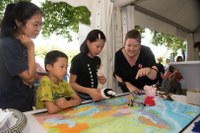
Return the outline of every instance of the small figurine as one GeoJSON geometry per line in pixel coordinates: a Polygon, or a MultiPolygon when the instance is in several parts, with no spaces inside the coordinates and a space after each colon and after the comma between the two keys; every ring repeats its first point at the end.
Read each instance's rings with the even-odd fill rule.
{"type": "Polygon", "coordinates": [[[140,106],[144,107],[146,105],[140,102],[135,101],[135,100],[137,97],[137,96],[134,92],[130,92],[129,94],[128,101],[129,101],[128,106],[133,107],[133,106],[136,107],[140,107],[140,106]]]}
{"type": "Polygon", "coordinates": [[[146,96],[144,103],[146,105],[150,106],[154,106],[155,105],[155,101],[154,97],[156,96],[156,87],[152,86],[145,85],[144,88],[146,96]]]}
{"type": "Polygon", "coordinates": [[[132,99],[130,99],[128,105],[128,106],[133,107],[133,104],[134,100],[132,99]]]}
{"type": "Polygon", "coordinates": [[[156,96],[157,96],[165,100],[168,100],[173,101],[172,94],[173,93],[170,93],[168,94],[162,91],[157,90],[156,92],[156,96]]]}

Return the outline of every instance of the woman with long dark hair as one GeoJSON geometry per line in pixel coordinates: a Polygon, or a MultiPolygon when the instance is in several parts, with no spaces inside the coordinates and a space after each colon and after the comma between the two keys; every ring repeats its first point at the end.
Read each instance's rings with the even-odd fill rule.
{"type": "Polygon", "coordinates": [[[31,38],[36,38],[41,30],[43,13],[39,7],[32,3],[27,1],[19,1],[21,2],[7,4],[6,8],[5,13],[0,25],[0,108],[12,108],[17,109],[21,111],[26,111],[31,110],[34,103],[34,89],[33,84],[35,77],[35,70],[36,68],[34,50],[34,44],[31,38]]]}

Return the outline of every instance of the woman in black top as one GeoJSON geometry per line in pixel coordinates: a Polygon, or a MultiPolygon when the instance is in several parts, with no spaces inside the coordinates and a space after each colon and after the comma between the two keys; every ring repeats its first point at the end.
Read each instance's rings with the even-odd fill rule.
{"type": "Polygon", "coordinates": [[[118,82],[121,87],[122,91],[125,92],[132,91],[136,93],[142,93],[142,88],[143,90],[144,85],[151,85],[156,83],[157,73],[158,75],[157,70],[155,58],[152,52],[149,47],[141,45],[141,37],[140,33],[136,30],[130,30],[132,31],[128,31],[125,38],[125,42],[124,47],[119,50],[115,53],[114,76],[118,82]]]}

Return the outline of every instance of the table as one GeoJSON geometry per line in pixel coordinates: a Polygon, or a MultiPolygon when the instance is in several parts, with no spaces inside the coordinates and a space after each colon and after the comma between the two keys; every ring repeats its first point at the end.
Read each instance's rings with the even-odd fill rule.
{"type": "MultiPolygon", "coordinates": [[[[60,113],[50,115],[43,113],[44,114],[31,115],[34,113],[45,111],[45,109],[41,110],[26,112],[25,113],[28,119],[28,124],[22,133],[34,133],[36,132],[43,133],[47,132],[47,128],[51,129],[51,131],[59,129],[65,131],[67,130],[73,132],[85,131],[90,132],[110,132],[108,133],[117,132],[126,132],[126,133],[135,131],[139,133],[142,132],[147,132],[151,131],[155,133],[158,132],[179,132],[189,124],[196,117],[197,117],[200,111],[200,107],[187,104],[185,104],[186,100],[185,96],[174,95],[173,99],[179,102],[165,101],[161,99],[156,99],[156,106],[152,107],[128,107],[128,101],[127,96],[123,96],[95,103],[91,103],[85,104],[68,109],[60,113]],[[166,118],[162,117],[166,115],[166,118]],[[54,124],[53,126],[50,124],[54,124]]],[[[187,133],[189,131],[190,133],[193,126],[191,123],[183,132],[187,133]]],[[[144,96],[140,96],[137,98],[137,102],[141,102],[144,100],[144,96]]],[[[198,118],[194,121],[196,121],[200,118],[198,118]]]]}
{"type": "Polygon", "coordinates": [[[27,124],[22,133],[46,133],[45,129],[38,123],[38,121],[31,115],[36,113],[39,112],[43,112],[47,110],[45,109],[39,109],[41,110],[37,110],[25,112],[25,114],[28,120],[27,124]]]}

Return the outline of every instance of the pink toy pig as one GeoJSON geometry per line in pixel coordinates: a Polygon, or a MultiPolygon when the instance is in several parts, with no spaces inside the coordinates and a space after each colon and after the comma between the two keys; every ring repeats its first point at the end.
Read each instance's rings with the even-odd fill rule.
{"type": "Polygon", "coordinates": [[[145,85],[144,88],[146,96],[144,103],[146,105],[150,106],[154,106],[155,105],[155,101],[154,98],[156,95],[156,87],[145,85]]]}

